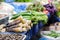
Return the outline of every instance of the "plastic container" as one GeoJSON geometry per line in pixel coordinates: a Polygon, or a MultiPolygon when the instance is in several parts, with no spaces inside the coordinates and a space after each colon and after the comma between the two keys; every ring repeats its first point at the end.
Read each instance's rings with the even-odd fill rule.
{"type": "Polygon", "coordinates": [[[39,29],[38,28],[38,24],[34,24],[32,28],[31,27],[31,31],[30,29],[26,34],[27,36],[26,40],[28,40],[34,35],[36,35],[39,29]]]}

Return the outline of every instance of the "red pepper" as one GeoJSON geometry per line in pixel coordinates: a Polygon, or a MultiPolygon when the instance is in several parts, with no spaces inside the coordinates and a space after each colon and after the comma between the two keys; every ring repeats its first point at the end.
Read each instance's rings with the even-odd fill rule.
{"type": "Polygon", "coordinates": [[[47,11],[45,7],[43,11],[45,14],[48,14],[48,9],[47,11]]]}
{"type": "Polygon", "coordinates": [[[46,10],[42,11],[46,14],[48,14],[48,11],[46,10]]]}

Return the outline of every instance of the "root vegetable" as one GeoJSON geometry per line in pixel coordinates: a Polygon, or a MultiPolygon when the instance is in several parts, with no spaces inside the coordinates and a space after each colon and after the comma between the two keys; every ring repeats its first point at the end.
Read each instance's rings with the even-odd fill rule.
{"type": "Polygon", "coordinates": [[[22,32],[23,31],[21,27],[17,27],[19,28],[13,28],[13,31],[18,32],[22,32]]]}

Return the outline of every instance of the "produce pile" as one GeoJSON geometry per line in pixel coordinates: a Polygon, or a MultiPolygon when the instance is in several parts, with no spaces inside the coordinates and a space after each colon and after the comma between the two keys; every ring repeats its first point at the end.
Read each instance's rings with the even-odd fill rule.
{"type": "Polygon", "coordinates": [[[28,12],[30,10],[31,11],[35,11],[40,12],[44,10],[44,9],[43,5],[39,4],[41,3],[39,2],[32,4],[27,7],[28,12]]]}
{"type": "MultiPolygon", "coordinates": [[[[33,26],[33,24],[38,24],[38,21],[42,21],[43,22],[43,24],[46,24],[47,23],[48,18],[46,14],[43,13],[43,12],[36,12],[36,11],[33,11],[33,12],[21,12],[21,13],[15,14],[13,15],[13,17],[11,18],[11,20],[14,20],[16,23],[15,25],[16,25],[16,28],[15,29],[13,28],[15,31],[17,31],[17,32],[27,31],[27,30],[31,29],[32,26],[33,26]],[[17,23],[15,20],[17,20],[20,21],[20,23],[17,23]],[[18,30],[20,30],[18,31],[18,30]],[[16,24],[17,24],[17,25],[16,24]],[[19,26],[19,27],[18,27],[19,26]]],[[[11,24],[13,25],[12,23],[14,23],[14,22],[10,23],[10,26],[11,24]]],[[[11,30],[9,30],[10,28],[8,27],[8,29],[10,32],[11,30]]],[[[15,26],[12,26],[12,27],[15,27],[15,26]]],[[[9,27],[9,24],[8,24],[9,27]]]]}
{"type": "MultiPolygon", "coordinates": [[[[25,12],[20,12],[16,14],[12,14],[12,17],[6,25],[5,24],[2,24],[0,25],[0,32],[13,32],[14,33],[15,32],[15,33],[22,33],[22,32],[27,32],[28,31],[31,30],[32,27],[34,27],[34,25],[38,25],[38,29],[39,29],[39,24],[40,24],[39,22],[42,22],[43,25],[47,24],[48,25],[48,23],[47,23],[49,21],[48,19],[50,18],[47,15],[50,14],[50,16],[52,16],[51,18],[53,19],[51,21],[55,21],[53,20],[54,17],[53,16],[59,17],[60,18],[60,3],[56,3],[55,5],[53,3],[49,3],[49,4],[43,5],[40,2],[37,2],[30,5],[27,7],[25,12]]],[[[20,38],[21,38],[21,40],[22,40],[22,37],[20,37],[21,35],[18,34],[11,34],[9,35],[7,34],[6,36],[5,34],[0,34],[1,37],[0,38],[1,40],[20,40],[20,38]],[[4,35],[4,36],[3,36],[4,35]]],[[[57,32],[51,31],[51,33],[50,34],[43,34],[50,37],[54,37],[54,38],[60,37],[60,33],[56,33],[57,32]]],[[[50,28],[51,30],[55,30],[55,29],[58,30],[59,29],[60,30],[59,28],[60,28],[60,27],[57,27],[57,26],[60,26],[60,24],[57,24],[53,26],[54,25],[50,26],[50,28]]],[[[15,0],[15,2],[31,2],[32,0],[15,0]]],[[[4,17],[5,16],[0,14],[0,18],[4,17]]],[[[34,30],[32,30],[32,32],[35,31],[35,29],[34,30]]],[[[10,7],[7,7],[11,9],[10,7]]],[[[18,8],[20,8],[20,6],[18,8]]],[[[47,27],[46,29],[48,29],[47,27]]],[[[21,11],[21,10],[18,10],[21,11]]],[[[13,11],[10,11],[13,12],[13,11]]],[[[5,6],[4,6],[5,7],[5,6]]],[[[23,8],[23,7],[22,7],[23,8]]],[[[6,15],[5,15],[6,16],[6,15]]],[[[36,27],[35,27],[36,28],[36,27]]],[[[49,30],[50,31],[50,30],[49,30]]],[[[28,35],[29,35],[29,34],[28,35]]]]}
{"type": "Polygon", "coordinates": [[[16,19],[17,17],[22,16],[24,19],[31,20],[33,24],[37,24],[39,22],[37,21],[42,21],[44,25],[46,23],[47,23],[48,18],[47,15],[42,12],[30,11],[32,12],[24,12],[14,15],[13,15],[12,19],[16,19]]]}
{"type": "Polygon", "coordinates": [[[27,7],[27,11],[32,11],[43,12],[44,14],[48,14],[49,13],[47,9],[39,2],[35,3],[34,3],[30,5],[27,7]]]}
{"type": "Polygon", "coordinates": [[[30,28],[31,30],[32,25],[33,25],[31,21],[32,20],[27,20],[25,19],[21,16],[19,16],[19,17],[15,19],[11,22],[8,24],[7,25],[7,29],[5,29],[9,32],[24,32],[29,30],[30,28]]]}
{"type": "MultiPolygon", "coordinates": [[[[16,14],[12,14],[12,17],[9,22],[5,25],[4,24],[0,31],[3,32],[26,32],[32,28],[35,23],[35,25],[38,24],[39,20],[40,21],[44,24],[46,24],[48,20],[48,19],[47,15],[43,12],[44,8],[40,3],[36,3],[38,4],[33,4],[31,9],[31,11],[29,7],[31,6],[30,4],[25,12],[21,12],[16,14]],[[34,5],[35,5],[35,6],[34,7],[34,5]],[[33,8],[33,9],[32,10],[32,8],[33,8]],[[40,10],[40,11],[39,12],[39,10],[40,10]],[[11,22],[10,23],[10,21],[11,21],[11,22]]],[[[5,6],[5,5],[4,4],[4,6],[5,6]]],[[[11,9],[11,8],[10,7],[10,9],[11,9]]],[[[5,9],[4,8],[4,10],[5,10],[5,9]]],[[[12,12],[13,12],[13,11],[12,10],[12,12]]],[[[2,16],[2,15],[1,14],[1,16],[2,16]]]]}
{"type": "Polygon", "coordinates": [[[1,24],[0,27],[0,32],[26,32],[31,29],[31,28],[33,25],[31,21],[32,20],[27,20],[22,18],[24,17],[20,16],[18,18],[9,23],[5,25],[6,24],[1,24]]]}
{"type": "Polygon", "coordinates": [[[28,6],[26,12],[21,12],[17,14],[13,14],[13,15],[11,19],[12,20],[14,21],[10,23],[7,25],[7,31],[20,32],[22,32],[27,31],[31,29],[31,26],[32,28],[34,24],[38,24],[39,20],[40,21],[44,24],[46,24],[48,20],[48,16],[45,14],[49,12],[47,11],[48,12],[43,11],[46,10],[45,7],[44,7],[39,3],[35,4],[33,4],[28,6]]]}
{"type": "Polygon", "coordinates": [[[49,34],[44,34],[44,35],[56,38],[59,37],[60,37],[60,33],[56,33],[55,31],[51,31],[51,33],[49,34]]]}

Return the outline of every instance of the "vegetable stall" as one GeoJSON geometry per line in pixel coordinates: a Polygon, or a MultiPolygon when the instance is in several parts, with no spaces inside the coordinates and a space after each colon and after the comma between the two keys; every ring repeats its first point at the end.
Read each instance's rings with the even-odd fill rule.
{"type": "MultiPolygon", "coordinates": [[[[19,12],[17,14],[13,14],[14,11],[13,9],[14,9],[14,7],[12,7],[12,9],[11,9],[10,8],[8,9],[9,6],[10,6],[10,4],[7,5],[7,3],[5,4],[3,1],[1,5],[3,7],[6,5],[7,8],[7,10],[4,9],[3,10],[1,9],[3,12],[6,12],[7,15],[7,14],[9,19],[8,19],[8,23],[5,23],[5,24],[3,23],[4,25],[1,24],[2,25],[1,32],[8,32],[8,33],[19,33],[28,36],[28,39],[27,40],[30,39],[33,35],[36,35],[39,30],[41,28],[40,25],[38,25],[38,22],[39,22],[39,24],[41,23],[39,21],[41,21],[43,25],[47,23],[48,17],[43,11],[43,10],[45,8],[41,7],[40,9],[39,8],[40,6],[38,7],[39,3],[38,4],[36,4],[37,5],[36,9],[35,8],[33,10],[29,10],[29,8],[28,8],[30,5],[26,8],[27,10],[25,12],[19,12]],[[35,10],[38,10],[38,11],[35,11],[35,10]],[[39,10],[42,10],[42,11],[39,11],[39,10]],[[9,12],[7,10],[9,10],[9,12]],[[10,14],[8,14],[10,12],[10,14]],[[9,5],[9,6],[8,5],[9,5]],[[8,7],[7,7],[8,6],[8,7]],[[39,9],[39,10],[38,9],[39,9]],[[34,26],[35,25],[35,26],[34,26]],[[38,25],[38,26],[37,26],[38,25]],[[35,34],[34,34],[35,33],[35,34]]],[[[6,17],[4,16],[4,17],[6,17]]],[[[3,20],[3,21],[5,21],[3,20]]],[[[34,4],[35,5],[35,4],[34,4]]],[[[33,6],[33,5],[32,6],[33,6]]],[[[35,6],[34,6],[35,7],[35,6]]],[[[2,13],[2,12],[1,12],[2,13]]],[[[3,18],[4,19],[4,18],[3,18]]]]}
{"type": "Polygon", "coordinates": [[[14,39],[12,40],[18,40],[18,39],[22,40],[26,39],[24,40],[30,40],[31,37],[35,35],[39,32],[41,31],[39,30],[43,31],[39,34],[41,34],[41,37],[46,38],[50,39],[48,38],[51,37],[55,38],[60,37],[60,34],[55,31],[58,30],[59,30],[59,26],[60,26],[58,23],[60,22],[60,5],[59,7],[60,2],[53,1],[55,2],[51,1],[53,2],[48,2],[48,4],[41,4],[43,3],[36,1],[37,2],[32,2],[35,0],[31,1],[33,0],[12,0],[14,1],[10,0],[11,1],[3,0],[5,1],[1,2],[0,7],[0,16],[1,14],[0,19],[0,27],[1,25],[0,30],[1,36],[5,35],[3,36],[5,37],[1,37],[1,40],[5,38],[6,40],[10,39],[8,40],[12,39],[10,40],[14,39]],[[42,33],[45,32],[45,28],[48,30],[47,33],[49,30],[50,34],[46,34],[42,33]],[[56,24],[54,23],[59,22],[56,24]],[[46,27],[44,26],[49,25],[46,27]],[[8,38],[9,39],[6,38],[7,36],[8,38]],[[44,32],[43,30],[44,28],[44,32]],[[7,3],[4,3],[5,2],[7,3]],[[28,4],[29,3],[31,4],[28,4]]]}

